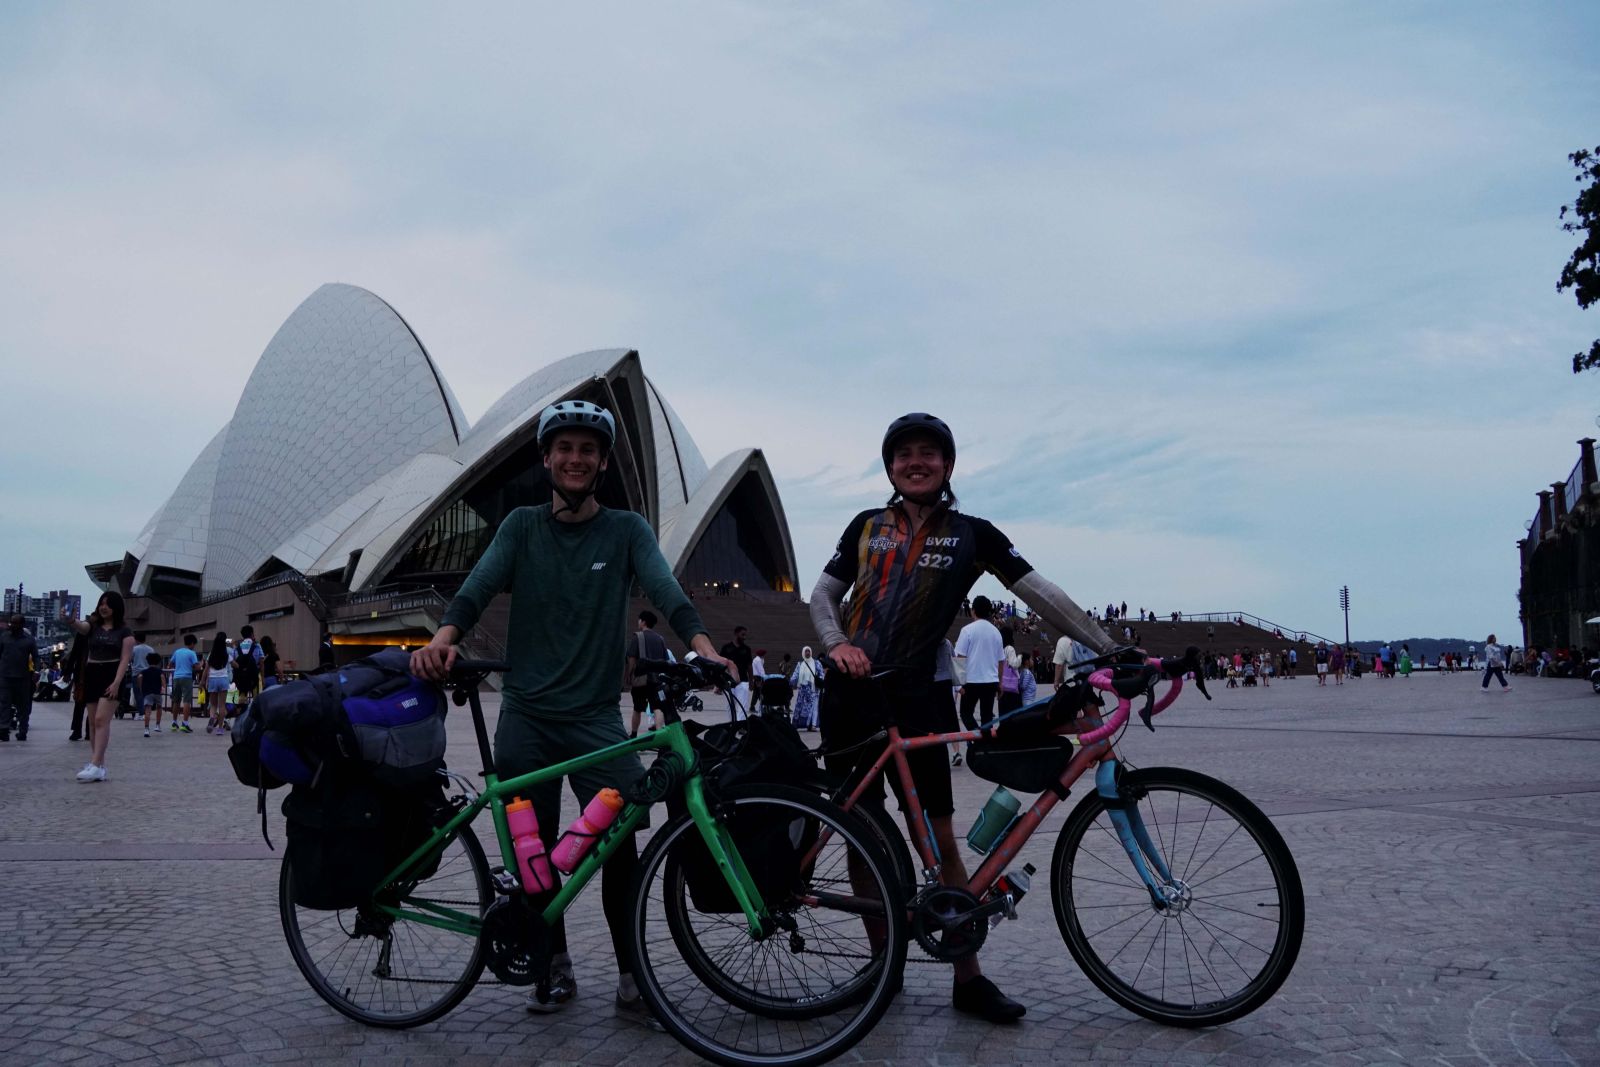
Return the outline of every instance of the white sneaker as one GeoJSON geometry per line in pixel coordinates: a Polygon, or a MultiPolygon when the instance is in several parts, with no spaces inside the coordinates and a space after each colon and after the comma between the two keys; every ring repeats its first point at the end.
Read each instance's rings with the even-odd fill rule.
{"type": "Polygon", "coordinates": [[[106,772],[104,768],[91,763],[86,765],[76,776],[77,780],[82,783],[101,781],[106,780],[106,772]]]}
{"type": "Polygon", "coordinates": [[[143,732],[143,736],[147,738],[151,736],[151,732],[150,727],[146,726],[143,732]]]}

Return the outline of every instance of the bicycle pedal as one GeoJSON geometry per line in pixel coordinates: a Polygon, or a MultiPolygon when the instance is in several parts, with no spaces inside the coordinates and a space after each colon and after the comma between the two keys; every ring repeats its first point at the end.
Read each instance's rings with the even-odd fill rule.
{"type": "Polygon", "coordinates": [[[497,867],[491,873],[491,879],[497,891],[502,894],[509,894],[518,892],[521,888],[520,882],[515,875],[503,867],[497,867]]]}

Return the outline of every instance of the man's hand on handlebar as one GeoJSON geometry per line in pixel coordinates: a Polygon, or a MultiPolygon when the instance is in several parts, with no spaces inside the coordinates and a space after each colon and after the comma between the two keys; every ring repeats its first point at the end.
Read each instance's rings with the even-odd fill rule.
{"type": "Polygon", "coordinates": [[[443,627],[429,644],[416,650],[411,655],[409,665],[412,675],[428,681],[442,682],[447,679],[459,655],[459,646],[453,643],[452,638],[456,636],[455,627],[443,627]]]}
{"type": "Polygon", "coordinates": [[[871,672],[872,666],[870,659],[863,650],[844,641],[827,651],[828,658],[848,675],[857,678],[864,678],[871,672]]]}
{"type": "Polygon", "coordinates": [[[708,636],[702,633],[695,636],[690,643],[692,649],[698,658],[707,660],[720,665],[729,673],[734,684],[741,682],[737,665],[730,660],[723,657],[714,650],[708,636]]]}

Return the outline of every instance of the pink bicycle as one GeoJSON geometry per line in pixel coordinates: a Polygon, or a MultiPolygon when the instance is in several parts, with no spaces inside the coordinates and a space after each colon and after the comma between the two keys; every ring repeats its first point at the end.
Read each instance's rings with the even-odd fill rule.
{"type": "Polygon", "coordinates": [[[1153,732],[1153,717],[1172,704],[1190,673],[1207,700],[1199,651],[1192,647],[1184,657],[1109,663],[1124,652],[1086,662],[1096,668],[1085,681],[1067,682],[1053,698],[1025,706],[979,729],[906,738],[894,724],[853,748],[865,751],[882,741],[882,752],[841,785],[832,799],[850,811],[892,761],[900,780],[922,874],[918,880],[905,842],[891,818],[875,803],[859,806],[888,851],[904,885],[914,939],[936,960],[957,960],[979,951],[997,914],[1016,919],[1015,875],[1006,871],[1022,847],[1078,778],[1093,768],[1093,791],[1070,812],[1058,836],[1051,865],[1050,891],[1060,932],[1079,967],[1108,997],[1154,1022],[1186,1027],[1223,1024],[1251,1012],[1274,994],[1294,967],[1304,929],[1304,899],[1296,866],[1284,840],[1263,812],[1232,787],[1197,772],[1176,768],[1132,768],[1113,749],[1130,717],[1132,699],[1145,698],[1139,717],[1153,732]],[[940,884],[938,847],[913,787],[907,754],[917,749],[969,742],[967,766],[982,778],[1039,796],[1023,806],[964,887],[940,884]],[[1114,695],[1117,707],[1103,720],[1095,690],[1114,695]]]}

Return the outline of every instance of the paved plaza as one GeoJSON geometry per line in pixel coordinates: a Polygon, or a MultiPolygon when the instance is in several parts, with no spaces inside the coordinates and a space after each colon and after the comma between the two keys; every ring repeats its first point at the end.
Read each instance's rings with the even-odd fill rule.
{"type": "MultiPolygon", "coordinates": [[[[1113,1005],[1077,971],[1056,930],[1045,874],[1056,830],[1077,797],[1058,807],[1025,854],[1042,872],[1017,921],[1001,924],[981,956],[989,974],[1030,1009],[1022,1025],[1000,1030],[948,1012],[948,968],[910,965],[904,993],[873,1034],[838,1062],[965,1064],[1116,1062],[1200,1064],[1600,1064],[1600,770],[1600,699],[1581,682],[1516,678],[1511,692],[1480,692],[1475,674],[1316,685],[1314,678],[1275,682],[1269,689],[1214,690],[1213,704],[1186,693],[1152,733],[1130,730],[1121,749],[1134,764],[1190,766],[1236,785],[1271,815],[1293,851],[1304,882],[1309,920],[1298,965],[1278,996],[1253,1015],[1219,1029],[1187,1031],[1151,1024],[1113,1005]]],[[[276,917],[277,856],[262,845],[253,794],[233,782],[222,739],[198,733],[145,739],[131,722],[115,723],[106,784],[75,783],[88,747],[67,742],[66,705],[36,706],[31,740],[0,745],[0,1064],[356,1063],[369,1064],[695,1063],[673,1040],[613,1017],[609,952],[596,894],[574,914],[573,935],[581,998],[553,1019],[527,1016],[519,991],[484,983],[444,1021],[406,1033],[366,1029],[339,1016],[310,991],[291,962],[276,917]]],[[[958,825],[965,826],[992,786],[957,770],[958,825]]],[[[474,760],[465,714],[452,718],[452,765],[466,770],[474,760]]],[[[284,842],[277,793],[268,797],[274,841],[284,842]]]]}

